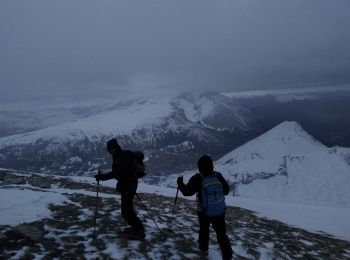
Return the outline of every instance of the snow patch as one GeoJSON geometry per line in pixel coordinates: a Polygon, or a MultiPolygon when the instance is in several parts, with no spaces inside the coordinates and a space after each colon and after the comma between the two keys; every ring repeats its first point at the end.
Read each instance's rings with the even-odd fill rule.
{"type": "Polygon", "coordinates": [[[44,192],[27,190],[17,189],[0,189],[0,212],[2,212],[0,220],[0,224],[5,225],[12,225],[12,226],[27,222],[30,222],[50,216],[51,214],[50,209],[49,211],[48,206],[51,202],[56,205],[63,204],[67,199],[64,195],[54,192],[44,192]]]}

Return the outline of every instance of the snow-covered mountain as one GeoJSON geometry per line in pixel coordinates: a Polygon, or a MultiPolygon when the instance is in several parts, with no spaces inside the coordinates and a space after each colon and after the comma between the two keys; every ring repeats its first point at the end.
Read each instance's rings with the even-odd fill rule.
{"type": "MultiPolygon", "coordinates": [[[[142,150],[146,154],[149,175],[169,174],[194,169],[197,158],[204,153],[210,153],[215,160],[284,121],[297,121],[313,136],[329,147],[336,146],[350,146],[350,93],[349,88],[338,88],[286,89],[273,91],[237,93],[187,93],[179,95],[158,95],[140,98],[129,97],[84,101],[77,103],[66,101],[50,104],[24,104],[7,106],[0,103],[0,167],[39,172],[50,172],[55,174],[78,175],[92,175],[98,168],[110,168],[110,159],[105,150],[105,142],[112,137],[117,137],[124,148],[135,150],[142,150]]],[[[349,162],[348,156],[343,151],[343,157],[349,162]]]]}
{"type": "Polygon", "coordinates": [[[341,154],[337,153],[335,148],[328,148],[316,140],[301,128],[299,124],[295,122],[284,122],[264,134],[229,153],[216,162],[216,166],[219,171],[223,172],[233,185],[234,195],[248,198],[299,203],[304,204],[329,205],[344,207],[350,207],[350,166],[344,159],[345,153],[341,154]]]}
{"type": "MultiPolygon", "coordinates": [[[[288,121],[282,123],[265,133],[241,146],[214,162],[215,169],[223,174],[231,185],[233,196],[247,199],[328,206],[343,207],[350,208],[350,179],[349,148],[336,147],[328,148],[310,135],[296,122],[288,121]]],[[[186,182],[196,171],[188,171],[170,176],[162,176],[158,179],[150,179],[150,181],[166,187],[176,187],[176,178],[182,174],[186,182]]]]}
{"type": "Polygon", "coordinates": [[[57,123],[57,119],[51,126],[45,125],[41,128],[33,131],[7,136],[0,138],[0,163],[1,167],[13,168],[21,165],[22,169],[43,171],[52,170],[75,174],[84,174],[93,171],[106,164],[105,141],[113,137],[117,137],[124,147],[144,150],[149,160],[149,165],[152,172],[164,170],[164,164],[168,165],[167,168],[176,167],[188,167],[189,156],[194,150],[211,149],[220,153],[236,142],[233,138],[239,139],[250,126],[250,118],[249,111],[238,105],[232,99],[217,93],[209,93],[205,94],[184,94],[174,97],[155,97],[132,100],[122,100],[116,103],[108,104],[86,108],[85,113],[80,109],[80,113],[68,118],[67,122],[57,123]],[[179,159],[187,156],[187,160],[179,159]],[[229,136],[232,141],[227,142],[229,136]]]}

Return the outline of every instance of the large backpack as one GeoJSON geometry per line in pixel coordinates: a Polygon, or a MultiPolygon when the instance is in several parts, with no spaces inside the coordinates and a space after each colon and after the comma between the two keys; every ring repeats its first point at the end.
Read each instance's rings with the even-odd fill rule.
{"type": "Polygon", "coordinates": [[[134,161],[135,170],[136,174],[136,178],[138,179],[144,177],[146,174],[146,168],[144,162],[144,154],[140,151],[133,151],[134,161]]]}
{"type": "Polygon", "coordinates": [[[223,184],[222,184],[217,176],[217,172],[214,172],[213,175],[204,177],[201,174],[202,180],[202,197],[201,206],[203,213],[211,217],[216,216],[218,216],[224,214],[225,208],[225,200],[223,188],[223,184]]]}

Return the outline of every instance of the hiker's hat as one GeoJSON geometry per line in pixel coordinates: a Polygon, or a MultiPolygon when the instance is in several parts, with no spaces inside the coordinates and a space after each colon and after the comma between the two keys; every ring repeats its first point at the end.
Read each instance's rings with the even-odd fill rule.
{"type": "Polygon", "coordinates": [[[112,150],[110,149],[116,148],[118,150],[122,149],[120,147],[120,146],[115,138],[111,139],[107,142],[107,150],[112,150]]]}
{"type": "Polygon", "coordinates": [[[200,157],[197,163],[198,164],[198,168],[201,173],[210,173],[212,172],[214,167],[213,164],[212,158],[208,155],[204,155],[200,157]]]}

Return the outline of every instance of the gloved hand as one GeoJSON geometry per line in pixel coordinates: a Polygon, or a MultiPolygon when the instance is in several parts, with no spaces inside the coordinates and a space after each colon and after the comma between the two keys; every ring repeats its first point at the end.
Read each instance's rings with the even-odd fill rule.
{"type": "Polygon", "coordinates": [[[178,186],[184,185],[183,184],[183,176],[177,178],[177,182],[178,186]]]}
{"type": "Polygon", "coordinates": [[[102,173],[99,169],[98,174],[97,174],[93,177],[95,178],[97,182],[101,180],[102,173]]]}
{"type": "Polygon", "coordinates": [[[100,181],[100,174],[97,174],[93,177],[95,178],[97,182],[100,181]]]}

